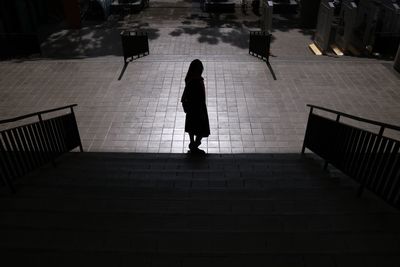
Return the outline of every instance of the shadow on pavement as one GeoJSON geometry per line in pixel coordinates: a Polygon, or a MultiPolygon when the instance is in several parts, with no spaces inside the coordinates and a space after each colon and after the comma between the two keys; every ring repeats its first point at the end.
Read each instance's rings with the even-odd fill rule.
{"type": "Polygon", "coordinates": [[[177,37],[184,34],[193,35],[199,35],[197,41],[200,43],[207,43],[211,45],[216,45],[221,42],[230,44],[243,49],[248,49],[248,29],[242,25],[252,25],[252,23],[248,21],[242,23],[236,15],[232,14],[213,13],[209,13],[204,15],[193,14],[185,18],[185,20],[181,22],[184,26],[179,27],[169,33],[170,36],[177,37]],[[195,26],[196,22],[200,22],[205,23],[205,26],[195,26]]]}
{"type": "Polygon", "coordinates": [[[81,58],[107,56],[111,55],[118,56],[123,56],[120,32],[127,29],[133,31],[146,31],[150,40],[157,39],[159,36],[158,29],[152,28],[148,26],[148,23],[142,23],[138,21],[133,21],[127,28],[123,21],[107,21],[96,24],[86,24],[81,29],[77,30],[62,29],[57,31],[50,35],[42,42],[41,46],[44,57],[53,58],[81,58]]]}
{"type": "MultiPolygon", "coordinates": [[[[86,22],[80,30],[71,30],[63,28],[57,30],[53,33],[43,37],[43,41],[41,47],[43,52],[43,56],[49,58],[82,58],[106,56],[122,56],[122,49],[120,37],[120,32],[124,30],[136,31],[147,31],[150,40],[157,40],[161,35],[161,27],[172,28],[167,37],[173,38],[185,35],[195,36],[197,42],[213,45],[217,45],[221,43],[229,44],[244,50],[248,50],[249,34],[249,30],[259,30],[260,26],[260,18],[254,14],[250,16],[243,16],[238,9],[235,14],[193,12],[189,11],[179,12],[175,13],[174,9],[170,9],[170,12],[162,11],[162,8],[146,9],[144,12],[126,17],[110,17],[108,21],[104,22],[86,22]],[[174,21],[174,16],[180,23],[177,27],[174,21]]],[[[301,34],[312,37],[314,31],[299,29],[298,17],[289,15],[274,15],[273,26],[273,32],[286,32],[292,29],[298,29],[301,34]]],[[[170,42],[178,42],[181,40],[177,39],[170,42]]],[[[273,36],[272,41],[277,37],[273,36]]]]}

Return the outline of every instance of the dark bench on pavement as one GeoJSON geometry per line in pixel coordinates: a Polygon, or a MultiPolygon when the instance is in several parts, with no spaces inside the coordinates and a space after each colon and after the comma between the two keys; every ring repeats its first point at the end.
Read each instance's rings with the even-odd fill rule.
{"type": "Polygon", "coordinates": [[[148,36],[146,32],[124,31],[122,32],[121,33],[121,39],[123,48],[124,60],[125,64],[128,57],[129,58],[133,59],[134,55],[138,57],[148,55],[149,53],[148,36]]]}
{"type": "Polygon", "coordinates": [[[267,62],[269,62],[270,50],[270,46],[272,35],[266,32],[258,31],[251,31],[250,34],[249,50],[249,54],[253,55],[254,56],[259,57],[267,62]]]}

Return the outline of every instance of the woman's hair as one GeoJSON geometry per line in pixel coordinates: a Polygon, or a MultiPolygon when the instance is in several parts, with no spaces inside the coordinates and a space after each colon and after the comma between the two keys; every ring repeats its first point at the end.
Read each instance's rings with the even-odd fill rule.
{"type": "Polygon", "coordinates": [[[186,82],[191,79],[196,78],[197,78],[201,77],[203,70],[203,66],[202,62],[198,59],[196,59],[192,61],[190,65],[187,73],[185,79],[186,82]]]}

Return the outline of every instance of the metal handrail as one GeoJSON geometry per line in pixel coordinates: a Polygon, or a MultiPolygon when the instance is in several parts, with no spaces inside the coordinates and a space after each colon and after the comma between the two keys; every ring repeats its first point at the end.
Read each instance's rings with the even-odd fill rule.
{"type": "Polygon", "coordinates": [[[54,161],[59,156],[77,147],[83,152],[83,148],[73,107],[74,108],[78,104],[74,104],[32,113],[0,121],[0,124],[3,124],[37,116],[38,121],[9,129],[0,130],[0,177],[10,190],[15,193],[15,189],[13,185],[13,179],[20,177],[37,168],[51,161],[55,165],[54,161]],[[70,109],[70,113],[50,118],[44,120],[42,115],[48,113],[65,109],[70,109]]]}
{"type": "MultiPolygon", "coordinates": [[[[307,106],[311,108],[311,112],[313,108],[329,112],[338,115],[337,121],[339,120],[340,116],[344,117],[363,122],[379,126],[385,129],[385,128],[394,130],[399,131],[400,131],[400,127],[395,125],[384,123],[377,121],[363,118],[352,115],[342,112],[326,108],[310,104],[307,104],[307,106]]],[[[381,132],[383,133],[383,131],[381,128],[381,132]]]]}
{"type": "Polygon", "coordinates": [[[398,126],[362,118],[345,113],[314,105],[307,104],[310,109],[305,136],[301,153],[304,154],[306,147],[323,158],[325,161],[324,170],[331,164],[360,183],[357,195],[360,197],[366,187],[390,203],[400,208],[400,199],[396,200],[400,190],[400,183],[398,183],[397,177],[400,170],[400,140],[396,140],[382,135],[385,129],[391,129],[396,131],[400,131],[400,127],[398,126]],[[379,133],[374,133],[339,121],[342,116],[348,118],[380,127],[379,133]],[[336,114],[336,121],[330,119],[313,113],[314,109],[321,110],[336,114]]]}
{"type": "Polygon", "coordinates": [[[31,117],[38,116],[48,113],[65,109],[69,108],[73,109],[72,108],[78,105],[76,104],[72,104],[70,105],[69,105],[57,108],[50,109],[33,113],[31,113],[13,118],[8,119],[0,120],[0,124],[3,124],[13,122],[31,117]]]}

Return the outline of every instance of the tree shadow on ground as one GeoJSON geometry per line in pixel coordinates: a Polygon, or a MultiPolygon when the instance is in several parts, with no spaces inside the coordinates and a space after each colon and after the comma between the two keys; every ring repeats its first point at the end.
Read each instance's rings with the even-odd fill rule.
{"type": "Polygon", "coordinates": [[[245,20],[242,22],[245,27],[250,28],[260,28],[260,20],[253,20],[251,21],[245,20]]]}
{"type": "MultiPolygon", "coordinates": [[[[212,13],[203,14],[191,14],[181,21],[182,26],[180,26],[170,32],[170,36],[177,37],[184,34],[193,35],[199,35],[198,40],[199,43],[207,43],[211,45],[216,45],[220,43],[226,43],[242,49],[248,49],[249,32],[260,30],[260,17],[244,17],[236,14],[212,13]],[[196,26],[200,22],[205,26],[196,26]]],[[[303,35],[312,37],[314,34],[314,30],[305,29],[301,28],[300,19],[299,14],[291,14],[273,14],[273,28],[272,32],[288,32],[292,30],[296,30],[303,35]]],[[[272,36],[271,42],[275,41],[276,37],[272,36]]]]}
{"type": "MultiPolygon", "coordinates": [[[[97,57],[113,55],[114,56],[123,56],[120,34],[122,30],[139,31],[148,32],[149,40],[155,40],[159,38],[161,34],[159,28],[143,22],[144,18],[135,16],[132,20],[124,17],[111,16],[106,22],[85,22],[82,28],[78,30],[68,30],[65,26],[51,32],[54,32],[44,37],[41,47],[43,52],[43,56],[49,58],[78,58],[97,57]]],[[[249,35],[249,30],[260,30],[260,18],[256,16],[252,17],[245,17],[240,14],[224,13],[208,13],[199,12],[183,14],[181,23],[168,34],[172,37],[178,37],[184,35],[198,35],[197,42],[215,45],[223,43],[242,49],[248,49],[249,35]]],[[[287,14],[282,14],[274,17],[273,26],[275,31],[286,32],[294,28],[298,29],[300,33],[312,36],[314,32],[309,30],[304,30],[299,27],[299,18],[295,16],[287,14]]],[[[165,19],[170,18],[171,14],[166,12],[158,14],[160,10],[156,10],[156,13],[146,14],[146,21],[151,21],[157,25],[165,19]]],[[[275,37],[271,39],[274,41],[275,37]]]]}
{"type": "Polygon", "coordinates": [[[293,29],[298,29],[300,30],[298,31],[304,35],[313,35],[315,31],[311,29],[305,29],[301,27],[301,19],[299,15],[297,14],[284,13],[282,14],[273,14],[272,24],[273,26],[273,31],[276,31],[287,32],[293,29]]]}
{"type": "Polygon", "coordinates": [[[247,25],[255,25],[257,22],[252,23],[251,21],[242,21],[234,14],[210,13],[206,16],[197,14],[192,14],[181,21],[182,26],[178,27],[168,34],[171,36],[178,37],[185,34],[190,35],[199,35],[198,40],[199,43],[207,43],[211,45],[216,45],[220,43],[226,43],[242,49],[248,49],[248,39],[249,31],[247,25]],[[202,23],[205,26],[194,26],[198,22],[202,23]]]}
{"type": "Polygon", "coordinates": [[[284,13],[282,14],[273,14],[272,23],[272,34],[271,43],[273,43],[276,39],[276,38],[273,33],[282,32],[287,32],[295,30],[305,36],[309,36],[310,39],[314,39],[313,38],[315,31],[316,30],[310,29],[301,28],[300,17],[298,14],[284,13]]]}
{"type": "Polygon", "coordinates": [[[200,27],[180,27],[174,30],[168,34],[174,37],[178,37],[184,34],[191,35],[200,35],[197,39],[199,43],[207,43],[211,45],[216,45],[220,43],[220,42],[225,43],[231,44],[233,46],[238,47],[244,49],[248,49],[248,36],[249,34],[247,30],[242,28],[234,29],[227,29],[222,32],[220,28],[200,27]]]}
{"type": "Polygon", "coordinates": [[[120,33],[125,30],[147,32],[150,40],[156,39],[160,36],[158,29],[150,27],[148,23],[142,23],[139,21],[134,21],[127,25],[122,21],[117,20],[119,21],[109,21],[97,23],[85,23],[82,28],[77,30],[61,29],[48,36],[42,43],[41,46],[44,57],[53,58],[81,58],[107,56],[111,55],[118,56],[123,56],[120,33]]]}

